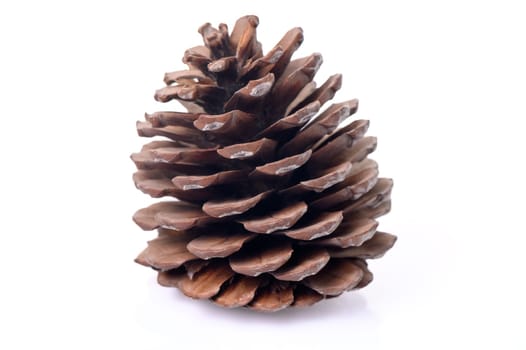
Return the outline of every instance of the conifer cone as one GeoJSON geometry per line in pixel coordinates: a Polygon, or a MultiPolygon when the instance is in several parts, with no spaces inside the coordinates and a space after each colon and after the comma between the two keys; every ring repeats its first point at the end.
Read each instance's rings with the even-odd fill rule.
{"type": "Polygon", "coordinates": [[[274,48],[264,54],[256,36],[257,16],[246,16],[237,20],[232,32],[223,23],[216,29],[208,23],[198,28],[205,44],[186,50],[183,60],[189,69],[165,74],[166,86],[155,92],[155,100],[162,102],[177,100],[186,108],[186,112],[164,111],[146,115],[137,125],[139,136],[163,138],[149,143],[131,157],[138,169],[134,176],[135,187],[152,196],[169,198],[136,212],[133,220],[144,230],[158,230],[158,235],[137,258],[135,262],[158,270],[158,281],[162,286],[177,287],[188,297],[211,300],[224,307],[247,307],[260,311],[275,311],[291,306],[306,306],[347,291],[364,287],[373,280],[365,260],[380,257],[393,246],[397,237],[377,230],[376,218],[390,211],[392,180],[378,177],[378,164],[367,156],[376,149],[376,138],[365,136],[369,123],[366,119],[342,123],[357,111],[357,99],[322,107],[341,86],[342,75],[333,75],[318,88],[312,79],[323,61],[319,52],[303,58],[290,59],[303,40],[302,28],[294,28],[287,32],[274,48]]]}

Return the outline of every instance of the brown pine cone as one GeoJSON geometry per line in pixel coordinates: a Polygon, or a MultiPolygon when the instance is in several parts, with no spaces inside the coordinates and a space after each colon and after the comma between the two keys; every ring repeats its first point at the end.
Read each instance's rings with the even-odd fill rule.
{"type": "Polygon", "coordinates": [[[323,61],[319,53],[291,61],[291,56],[304,40],[301,28],[291,29],[266,55],[256,38],[257,16],[244,16],[237,21],[231,34],[224,23],[217,30],[208,23],[198,28],[205,44],[186,50],[183,60],[189,69],[165,74],[166,86],[155,93],[155,100],[163,102],[178,100],[188,112],[165,111],[145,115],[146,121],[136,123],[139,135],[147,137],[161,136],[165,139],[150,142],[131,157],[139,170],[133,175],[137,188],[153,197],[170,197],[170,201],[163,201],[140,210],[134,216],[135,222],[144,230],[158,229],[159,234],[136,259],[137,263],[157,269],[160,285],[179,288],[184,294],[193,298],[208,299],[224,307],[244,306],[260,311],[275,311],[291,306],[305,306],[369,284],[373,278],[365,259],[380,257],[393,246],[396,236],[378,231],[376,218],[389,212],[392,180],[378,177],[378,164],[367,157],[376,147],[376,137],[364,137],[369,124],[368,120],[357,120],[339,125],[357,111],[357,99],[334,104],[320,112],[321,106],[333,97],[341,85],[341,75],[333,75],[317,89],[312,79],[323,61]]]}

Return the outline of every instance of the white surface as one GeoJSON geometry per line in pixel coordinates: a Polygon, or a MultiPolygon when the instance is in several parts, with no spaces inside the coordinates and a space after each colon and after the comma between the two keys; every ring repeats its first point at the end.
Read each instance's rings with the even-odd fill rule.
{"type": "Polygon", "coordinates": [[[0,348],[141,349],[280,348],[433,349],[488,346],[503,349],[525,349],[525,300],[524,150],[526,69],[524,9],[519,1],[423,1],[347,2],[347,8],[328,0],[307,5],[293,5],[283,2],[200,1],[99,2],[13,1],[0,3],[0,110],[3,118],[0,142],[2,223],[0,265],[0,348]],[[151,201],[134,188],[131,177],[134,167],[128,157],[145,141],[136,137],[134,122],[145,112],[168,108],[152,101],[153,91],[162,86],[163,72],[184,68],[180,60],[185,49],[200,43],[197,27],[207,21],[232,25],[238,16],[251,13],[260,15],[259,37],[267,51],[289,27],[303,26],[306,40],[296,57],[318,51],[325,56],[317,81],[337,72],[344,73],[344,86],[335,99],[360,98],[359,118],[371,119],[370,134],[380,137],[374,158],[379,161],[382,176],[394,177],[393,212],[382,220],[380,228],[400,236],[395,248],[382,259],[371,263],[376,280],[367,288],[304,310],[291,310],[272,315],[219,309],[205,302],[193,302],[176,291],[156,286],[154,272],[131,262],[152,234],[142,231],[131,222],[133,212],[151,201]]]}

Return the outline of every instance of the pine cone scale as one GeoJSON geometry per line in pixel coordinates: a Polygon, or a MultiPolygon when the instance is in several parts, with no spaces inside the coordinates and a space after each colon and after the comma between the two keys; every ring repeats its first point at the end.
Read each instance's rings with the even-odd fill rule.
{"type": "Polygon", "coordinates": [[[294,291],[294,302],[291,306],[298,307],[305,307],[310,306],[322,300],[324,296],[305,286],[300,284],[296,288],[294,291]]]}
{"type": "Polygon", "coordinates": [[[329,252],[332,257],[339,258],[350,258],[373,259],[380,258],[393,246],[396,241],[396,236],[386,233],[380,232],[376,232],[376,234],[370,239],[365,242],[360,246],[344,248],[332,248],[329,252]]]}
{"type": "Polygon", "coordinates": [[[214,201],[209,201],[203,204],[203,210],[204,212],[212,217],[217,218],[222,218],[242,214],[255,207],[259,203],[266,198],[271,195],[272,191],[266,191],[255,195],[242,198],[238,198],[214,201]]]}
{"type": "Polygon", "coordinates": [[[283,234],[296,240],[309,241],[332,234],[340,225],[343,219],[342,211],[338,211],[334,212],[323,212],[314,216],[311,215],[310,219],[306,220],[306,224],[300,223],[293,229],[289,229],[281,232],[283,234]]]}
{"type": "Polygon", "coordinates": [[[230,284],[213,299],[214,302],[221,306],[231,308],[245,306],[253,300],[256,292],[262,282],[260,278],[245,276],[237,276],[230,284]]]}
{"type": "Polygon", "coordinates": [[[309,276],[317,274],[330,260],[330,256],[326,249],[320,248],[316,248],[309,250],[304,250],[298,253],[294,253],[289,261],[285,265],[274,271],[270,272],[270,274],[279,280],[286,281],[293,281],[297,282],[302,280],[309,276]]]}
{"type": "Polygon", "coordinates": [[[321,105],[318,101],[314,101],[293,113],[275,122],[261,132],[258,136],[263,137],[275,138],[280,136],[284,136],[285,131],[291,131],[299,129],[309,122],[311,118],[317,114],[321,106],[321,105]]]}
{"type": "Polygon", "coordinates": [[[205,233],[187,243],[186,248],[192,254],[201,259],[207,260],[213,258],[222,258],[231,256],[234,253],[240,250],[244,243],[256,237],[256,234],[248,232],[237,232],[232,232],[205,233]]]}
{"type": "Polygon", "coordinates": [[[226,262],[221,260],[212,261],[204,267],[191,278],[187,275],[184,275],[178,283],[179,287],[184,294],[190,297],[198,299],[207,299],[217,295],[222,285],[234,275],[234,271],[232,271],[226,262]]]}
{"type": "Polygon", "coordinates": [[[360,283],[364,275],[363,270],[348,260],[344,259],[333,259],[324,267],[323,271],[316,275],[305,279],[304,284],[322,295],[338,295],[347,290],[351,290],[360,283]]]}
{"type": "Polygon", "coordinates": [[[303,202],[295,202],[275,211],[266,213],[264,216],[253,218],[238,220],[244,227],[247,231],[263,234],[269,234],[278,231],[288,229],[296,224],[305,213],[307,212],[308,208],[307,204],[303,202]]]}
{"type": "Polygon", "coordinates": [[[314,242],[315,244],[325,246],[332,246],[344,248],[352,246],[360,246],[366,241],[372,238],[375,233],[379,223],[376,220],[368,218],[363,219],[351,220],[347,220],[341,225],[338,228],[331,237],[320,239],[314,242]]]}
{"type": "Polygon", "coordinates": [[[272,242],[268,240],[259,240],[257,250],[254,243],[249,248],[239,252],[230,257],[229,262],[231,269],[243,275],[255,277],[263,273],[275,271],[286,263],[290,258],[293,251],[291,242],[287,240],[272,242]]]}
{"type": "Polygon", "coordinates": [[[148,243],[148,247],[136,258],[136,262],[145,266],[150,266],[161,271],[165,271],[175,269],[187,262],[197,259],[197,256],[188,251],[186,246],[195,236],[195,235],[184,233],[176,235],[169,235],[161,236],[149,242],[148,243]]]}

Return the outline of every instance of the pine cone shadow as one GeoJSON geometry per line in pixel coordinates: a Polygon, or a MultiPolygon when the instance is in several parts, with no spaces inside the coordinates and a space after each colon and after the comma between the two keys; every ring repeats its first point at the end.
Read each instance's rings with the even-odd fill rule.
{"type": "MultiPolygon", "coordinates": [[[[309,319],[314,320],[318,320],[321,318],[337,318],[345,315],[353,317],[353,314],[361,317],[365,314],[373,313],[368,308],[367,302],[364,296],[358,293],[351,293],[337,298],[329,299],[322,303],[317,303],[309,307],[297,308],[288,308],[275,312],[258,312],[245,308],[237,308],[233,309],[223,308],[212,303],[206,300],[196,303],[203,313],[210,314],[210,317],[217,317],[231,319],[243,319],[244,322],[255,322],[263,320],[270,320],[273,322],[284,322],[297,321],[309,319]]],[[[184,298],[181,298],[181,302],[185,302],[184,298]]]]}
{"type": "Polygon", "coordinates": [[[154,334],[166,336],[173,335],[174,326],[181,327],[183,332],[199,324],[206,329],[218,326],[227,333],[242,326],[246,332],[259,331],[262,326],[271,329],[306,327],[310,325],[327,325],[332,328],[334,324],[343,322],[353,333],[358,334],[364,329],[377,329],[380,322],[379,316],[369,308],[366,298],[359,292],[347,293],[339,297],[326,300],[308,307],[300,308],[289,307],[280,311],[268,313],[258,312],[245,308],[227,309],[214,304],[208,300],[194,300],[187,297],[177,289],[158,288],[153,278],[145,298],[136,307],[135,313],[139,324],[146,330],[154,334]]]}

